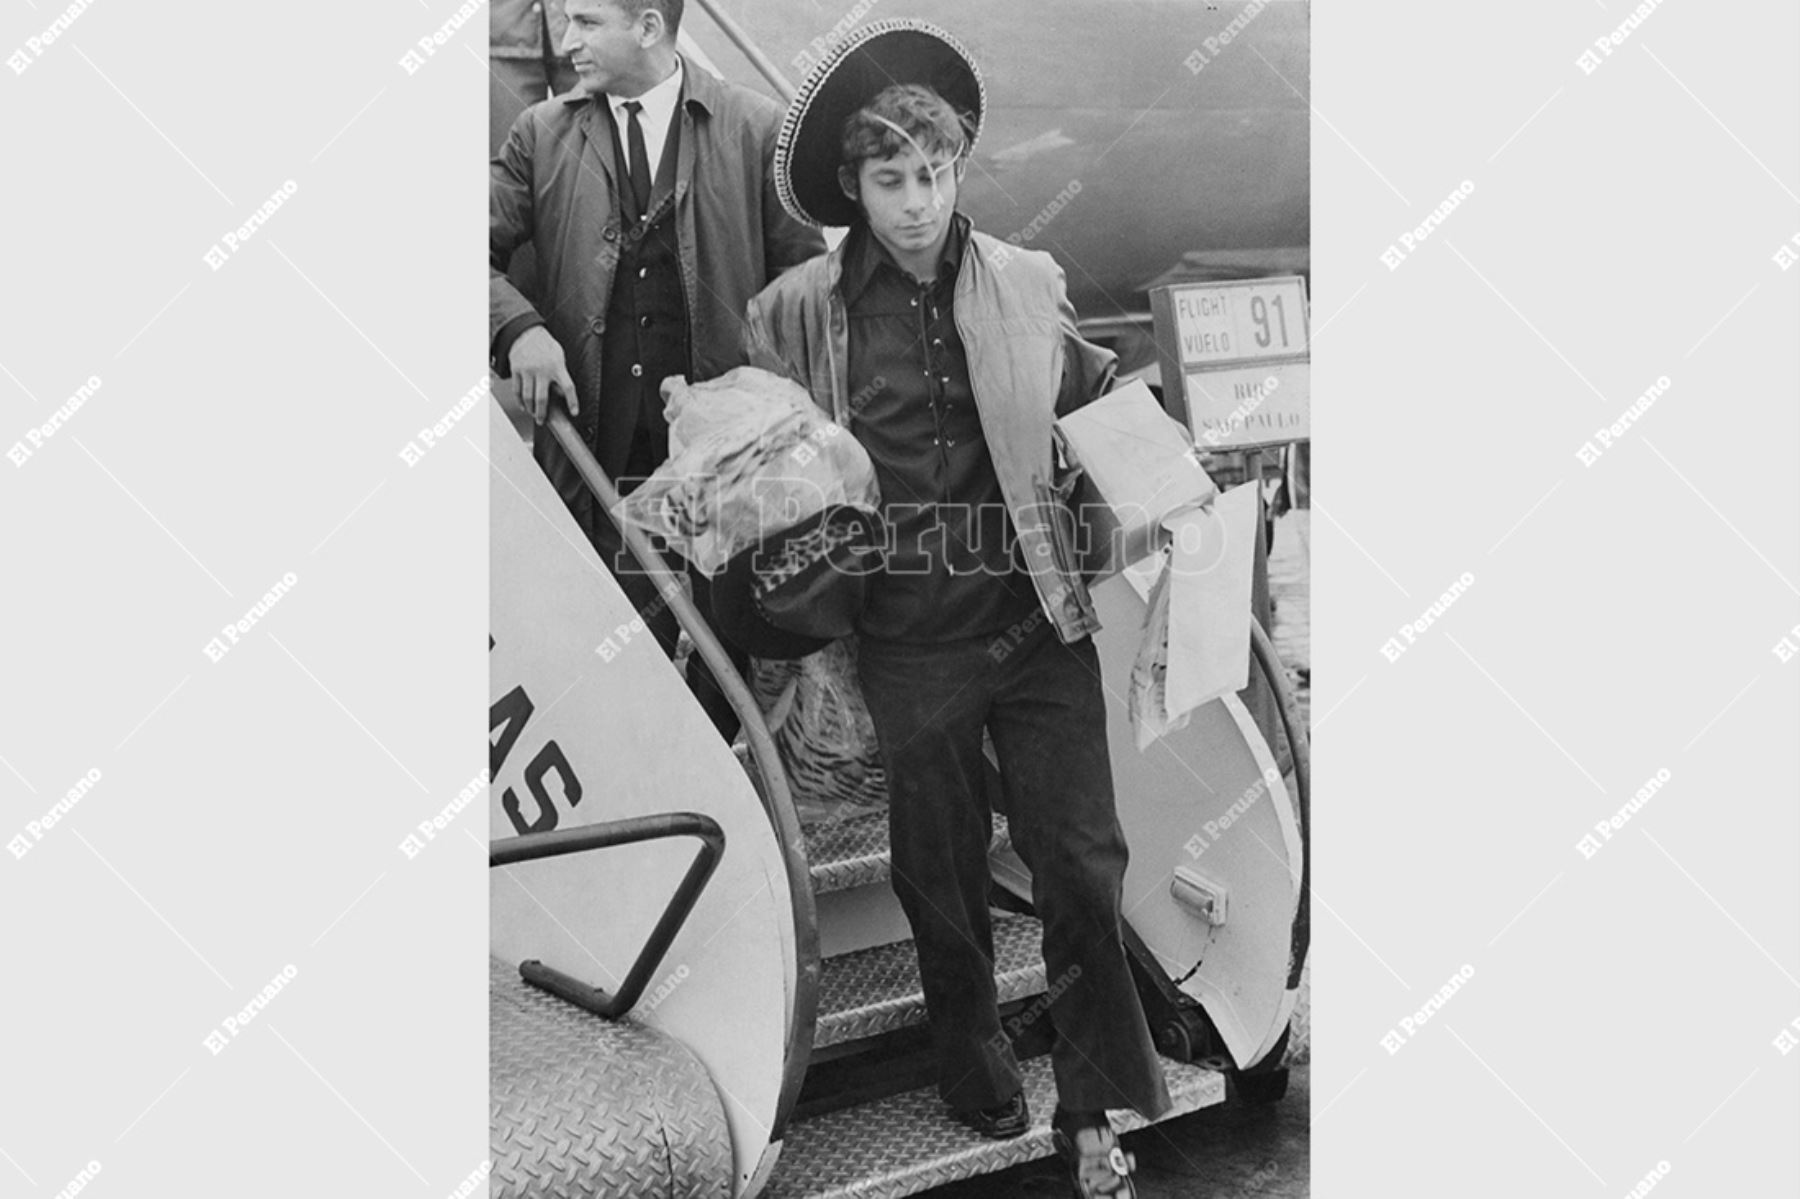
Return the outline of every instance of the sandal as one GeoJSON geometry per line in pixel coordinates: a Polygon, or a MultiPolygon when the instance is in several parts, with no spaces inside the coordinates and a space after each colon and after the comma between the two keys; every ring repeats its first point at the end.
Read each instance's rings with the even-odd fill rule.
{"type": "Polygon", "coordinates": [[[1137,1192],[1130,1176],[1135,1167],[1135,1158],[1121,1147],[1110,1124],[1087,1124],[1069,1128],[1058,1121],[1053,1123],[1053,1139],[1056,1150],[1069,1168],[1075,1199],[1136,1199],[1137,1192]]]}

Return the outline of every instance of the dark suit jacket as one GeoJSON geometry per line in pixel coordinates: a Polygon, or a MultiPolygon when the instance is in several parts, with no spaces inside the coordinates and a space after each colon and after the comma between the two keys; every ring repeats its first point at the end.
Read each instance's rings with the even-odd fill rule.
{"type": "MultiPolygon", "coordinates": [[[[492,164],[490,218],[490,348],[496,369],[505,377],[509,346],[521,331],[542,322],[563,348],[580,401],[575,422],[610,477],[623,470],[636,413],[609,408],[600,394],[602,333],[624,228],[604,99],[577,92],[538,103],[522,113],[492,164]],[[528,241],[536,248],[538,302],[523,296],[505,274],[514,249],[528,241]]],[[[742,315],[748,300],[783,270],[824,251],[821,234],[786,215],[777,197],[771,161],[782,110],[770,99],[725,82],[685,61],[674,209],[689,330],[691,381],[710,379],[741,363],[742,315]]],[[[598,515],[573,466],[545,430],[539,430],[533,453],[585,529],[598,515]]]]}

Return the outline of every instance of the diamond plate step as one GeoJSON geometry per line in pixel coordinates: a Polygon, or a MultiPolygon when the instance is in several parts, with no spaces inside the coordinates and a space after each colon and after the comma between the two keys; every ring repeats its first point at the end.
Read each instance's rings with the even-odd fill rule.
{"type": "MultiPolygon", "coordinates": [[[[926,1023],[926,1018],[915,948],[910,940],[831,958],[823,963],[814,1050],[926,1023]]],[[[1042,927],[1038,919],[1020,914],[993,921],[996,979],[999,1004],[1045,991],[1047,983],[1041,948],[1042,927]]]]}
{"type": "Polygon", "coordinates": [[[681,1042],[633,1018],[605,1021],[524,983],[514,966],[490,957],[490,1139],[492,1170],[488,1190],[495,1199],[534,1199],[541,1196],[678,1194],[691,1199],[727,1199],[733,1192],[729,1132],[721,1099],[705,1066],[681,1042]]]}
{"type": "MultiPolygon", "coordinates": [[[[887,881],[890,869],[887,816],[884,811],[843,820],[818,824],[806,830],[806,849],[815,896],[887,881]]],[[[1004,818],[996,815],[990,854],[1011,845],[1004,818]]]]}
{"type": "MultiPolygon", "coordinates": [[[[993,1173],[1054,1153],[1049,1123],[1055,1104],[1055,1085],[1048,1056],[1028,1060],[1021,1066],[1034,1125],[1024,1136],[1008,1141],[989,1141],[953,1122],[933,1089],[929,1087],[791,1125],[764,1199],[895,1199],[962,1179],[993,1173]]],[[[1162,1119],[1170,1119],[1225,1101],[1225,1080],[1222,1074],[1161,1058],[1173,1107],[1162,1119]]],[[[1112,1113],[1113,1126],[1123,1133],[1150,1124],[1132,1111],[1112,1113]]]]}

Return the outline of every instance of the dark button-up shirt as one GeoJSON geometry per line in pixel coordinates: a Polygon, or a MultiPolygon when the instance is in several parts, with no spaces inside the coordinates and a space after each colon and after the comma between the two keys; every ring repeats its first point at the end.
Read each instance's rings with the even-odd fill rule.
{"type": "Polygon", "coordinates": [[[1039,606],[1028,577],[1013,566],[1014,532],[975,407],[965,350],[954,320],[953,293],[968,233],[966,218],[956,215],[933,279],[922,284],[901,268],[863,224],[850,231],[841,286],[850,323],[848,375],[852,432],[869,453],[877,475],[890,532],[886,571],[873,579],[860,627],[862,635],[908,642],[939,642],[1001,632],[1030,616],[1039,606]]]}

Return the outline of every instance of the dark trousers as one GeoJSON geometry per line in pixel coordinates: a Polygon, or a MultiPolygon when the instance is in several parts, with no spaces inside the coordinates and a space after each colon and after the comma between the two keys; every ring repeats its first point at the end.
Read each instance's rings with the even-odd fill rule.
{"type": "MultiPolygon", "coordinates": [[[[680,630],[677,618],[652,577],[643,571],[624,543],[615,523],[603,512],[595,512],[595,527],[588,531],[589,538],[665,654],[674,658],[680,630]]],[[[696,651],[686,661],[686,680],[690,691],[726,742],[732,742],[741,724],[715,675],[696,651]]],[[[658,460],[648,443],[652,440],[640,429],[624,472],[616,482],[621,494],[627,494],[654,469],[658,460]]],[[[674,572],[685,572],[692,589],[693,602],[702,615],[711,618],[710,580],[676,553],[664,553],[664,558],[674,572]]],[[[748,656],[722,637],[718,639],[741,679],[748,668],[748,656]]],[[[601,630],[602,637],[612,630],[601,630]]]]}
{"type": "Polygon", "coordinates": [[[1121,943],[1120,908],[1127,849],[1115,811],[1098,657],[1090,640],[1065,646],[1041,618],[1025,637],[1003,634],[928,646],[862,639],[858,656],[861,685],[878,737],[889,786],[893,885],[914,933],[938,1067],[938,1092],[956,1110],[1001,1104],[1021,1088],[1020,1070],[998,1018],[989,906],[990,812],[984,789],[983,727],[988,729],[997,752],[1013,842],[1032,875],[1033,900],[1041,920],[1055,1040],[1052,1061],[1061,1106],[1078,1112],[1132,1107],[1152,1119],[1171,1105],[1121,943]]]}

